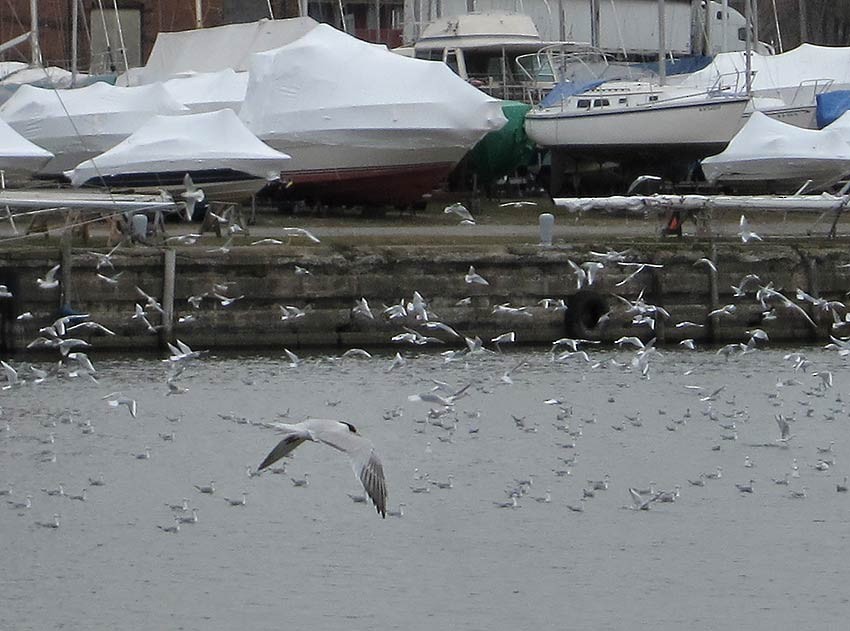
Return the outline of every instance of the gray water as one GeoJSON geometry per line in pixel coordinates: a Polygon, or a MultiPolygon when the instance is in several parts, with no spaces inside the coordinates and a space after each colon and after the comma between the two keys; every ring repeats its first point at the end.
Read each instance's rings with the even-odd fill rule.
{"type": "Polygon", "coordinates": [[[53,377],[0,392],[0,490],[12,483],[13,496],[0,498],[0,629],[488,629],[757,629],[842,628],[847,623],[850,570],[843,556],[849,536],[850,495],[836,492],[850,448],[845,361],[833,352],[808,347],[809,368],[797,372],[781,350],[765,350],[725,360],[715,353],[666,351],[654,360],[648,379],[612,361],[629,363],[632,352],[590,349],[591,361],[556,365],[543,349],[479,355],[448,364],[437,354],[406,353],[408,364],[388,373],[389,355],[360,360],[312,356],[293,369],[283,357],[206,356],[179,378],[188,393],[169,397],[160,358],[96,360],[99,381],[53,377]],[[280,437],[260,423],[309,417],[347,418],[374,442],[386,471],[392,510],[405,503],[404,517],[379,518],[372,506],[351,502],[361,490],[344,456],[322,445],[307,444],[297,449],[284,474],[247,477],[280,437]],[[433,378],[471,389],[441,421],[448,427],[458,417],[455,433],[424,422],[430,407],[407,396],[431,388],[433,378]],[[647,487],[652,480],[659,490],[683,486],[675,503],[653,503],[649,511],[632,511],[628,487],[647,487]],[[200,517],[173,535],[157,528],[174,523],[168,505],[186,496],[200,517]],[[534,478],[516,509],[499,508],[516,479],[534,478]],[[117,390],[138,401],[138,419],[124,407],[112,408],[101,397],[117,390]],[[775,413],[796,418],[788,448],[779,448],[775,413]],[[45,494],[61,482],[71,495],[89,486],[85,502],[45,494]],[[609,488],[582,502],[582,489],[609,474],[609,488]],[[795,457],[800,469],[790,488],[770,481],[790,472],[795,457]],[[699,487],[687,483],[719,467],[724,475],[699,487]],[[30,510],[14,510],[5,500],[18,501],[32,493],[30,510]],[[738,440],[725,440],[720,425],[735,422],[738,440]],[[289,479],[310,472],[310,486],[296,489],[289,479]],[[232,508],[222,497],[238,498],[247,491],[247,505],[232,508]],[[814,469],[819,457],[836,459],[826,472],[814,469]],[[213,481],[217,491],[205,496],[193,487],[213,481]],[[753,494],[741,493],[734,484],[755,480],[753,494]],[[453,489],[441,489],[427,480],[444,481],[453,473],[453,489]],[[61,515],[59,529],[40,526],[56,513],[61,515]],[[824,372],[834,373],[833,388],[821,387],[824,372]],[[84,435],[78,423],[90,419],[95,432],[84,435]],[[789,491],[806,486],[807,497],[795,500],[789,491]],[[87,485],[102,471],[106,486],[87,485]],[[834,440],[833,455],[817,453],[834,440]],[[714,400],[699,400],[725,384],[714,400]],[[520,430],[511,415],[523,418],[527,431],[520,430]],[[520,363],[507,384],[500,377],[520,363]],[[135,458],[149,445],[151,459],[135,458]],[[578,454],[570,468],[559,460],[578,454]],[[537,502],[550,489],[552,502],[537,502]],[[173,442],[158,436],[175,431],[173,442]],[[56,443],[42,444],[52,431],[56,443]]]}

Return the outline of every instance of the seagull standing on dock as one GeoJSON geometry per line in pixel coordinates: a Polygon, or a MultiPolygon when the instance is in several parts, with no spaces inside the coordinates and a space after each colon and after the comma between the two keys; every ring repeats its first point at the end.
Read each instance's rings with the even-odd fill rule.
{"type": "Polygon", "coordinates": [[[381,516],[386,517],[386,507],[387,491],[382,464],[375,451],[372,442],[358,434],[354,425],[345,421],[328,419],[311,419],[294,424],[272,423],[270,425],[284,432],[285,436],[266,457],[258,467],[259,472],[290,453],[303,442],[308,441],[323,443],[348,455],[356,475],[381,516]]]}

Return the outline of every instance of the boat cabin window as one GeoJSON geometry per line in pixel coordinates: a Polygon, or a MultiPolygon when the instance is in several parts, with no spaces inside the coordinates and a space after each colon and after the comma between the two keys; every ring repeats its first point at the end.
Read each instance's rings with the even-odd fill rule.
{"type": "Polygon", "coordinates": [[[621,104],[627,104],[628,100],[627,98],[623,97],[622,97],[618,99],[618,103],[621,104]]]}
{"type": "Polygon", "coordinates": [[[648,100],[650,101],[648,102],[657,102],[659,97],[656,95],[650,95],[648,100]]]}
{"type": "Polygon", "coordinates": [[[608,106],[611,104],[610,103],[608,99],[594,99],[593,104],[594,107],[601,107],[608,106]]]}
{"type": "Polygon", "coordinates": [[[579,99],[577,102],[577,108],[580,109],[589,109],[591,105],[591,103],[590,99],[579,99]]]}

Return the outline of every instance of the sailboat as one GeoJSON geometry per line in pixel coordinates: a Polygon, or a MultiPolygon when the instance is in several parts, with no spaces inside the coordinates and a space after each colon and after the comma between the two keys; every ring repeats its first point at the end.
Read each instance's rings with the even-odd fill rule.
{"type": "Polygon", "coordinates": [[[721,150],[742,126],[742,115],[749,101],[749,96],[726,89],[705,89],[684,87],[660,82],[657,78],[621,76],[612,80],[607,79],[618,74],[618,68],[602,53],[569,53],[568,58],[556,62],[554,66],[562,69],[561,79],[567,79],[526,115],[526,132],[539,146],[566,149],[584,155],[622,158],[628,154],[663,153],[699,157],[721,150]]]}

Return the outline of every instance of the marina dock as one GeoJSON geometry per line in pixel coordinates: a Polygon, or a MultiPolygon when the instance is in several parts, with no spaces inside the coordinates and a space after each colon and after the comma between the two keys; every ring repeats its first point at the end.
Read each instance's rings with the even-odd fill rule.
{"type": "Polygon", "coordinates": [[[845,294],[850,286],[848,239],[805,236],[804,223],[773,219],[770,227],[756,219],[753,225],[770,231],[762,242],[742,243],[731,221],[718,223],[710,237],[660,238],[656,219],[609,219],[603,224],[560,214],[553,246],[539,246],[535,224],[483,224],[475,226],[440,225],[441,218],[401,220],[397,224],[311,227],[321,243],[283,236],[280,226],[264,225],[230,241],[204,236],[192,245],[121,245],[110,257],[112,268],[96,266],[107,247],[66,242],[64,253],[54,238],[8,241],[0,251],[0,279],[15,296],[4,301],[3,326],[5,348],[20,352],[62,313],[84,313],[116,334],[81,335],[99,350],[155,349],[178,338],[195,347],[225,349],[398,346],[391,338],[411,329],[442,341],[427,344],[440,349],[465,348],[464,337],[488,340],[513,330],[518,344],[547,344],[563,336],[590,338],[610,343],[625,335],[672,345],[689,338],[700,344],[745,342],[751,329],[763,328],[773,341],[824,341],[843,334],[845,294]],[[412,301],[416,291],[426,303],[431,318],[447,324],[460,335],[425,330],[414,316],[388,318],[383,309],[412,301]],[[59,262],[69,271],[66,287],[41,290],[36,281],[59,262]],[[637,321],[635,304],[660,308],[666,315],[637,321]],[[142,291],[163,307],[145,310],[148,325],[133,314],[146,303],[142,291]],[[490,283],[485,286],[464,281],[470,266],[490,283]],[[732,289],[751,273],[757,276],[738,297],[732,289]],[[363,297],[371,308],[372,318],[352,310],[363,297]],[[592,284],[578,277],[594,267],[592,284]],[[725,305],[735,306],[726,313],[708,316],[725,305]],[[821,303],[798,298],[798,289],[821,303]],[[759,287],[773,292],[756,300],[759,287]],[[712,260],[716,271],[699,259],[712,260]],[[31,319],[17,319],[29,311],[31,319]]]}

